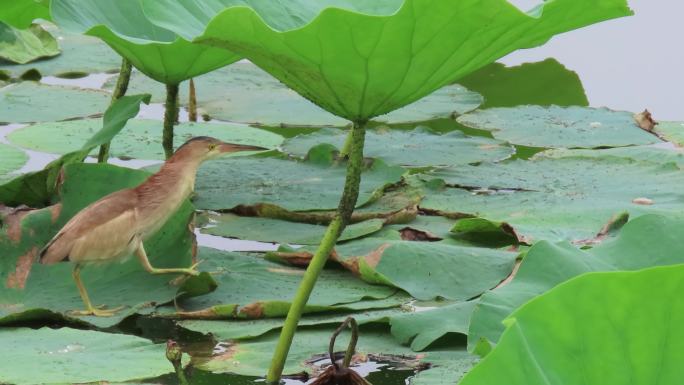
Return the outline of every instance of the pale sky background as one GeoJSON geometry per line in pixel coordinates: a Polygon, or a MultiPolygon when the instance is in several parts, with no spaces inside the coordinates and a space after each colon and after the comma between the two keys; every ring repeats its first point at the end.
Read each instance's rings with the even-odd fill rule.
{"type": "MultiPolygon", "coordinates": [[[[637,112],[647,108],[652,111],[656,120],[684,120],[684,24],[681,19],[684,14],[684,0],[629,0],[630,7],[636,12],[634,16],[604,22],[555,37],[542,47],[515,52],[499,61],[507,65],[516,65],[526,62],[539,61],[552,56],[580,76],[592,106],[603,106],[637,112]]],[[[514,5],[526,10],[538,4],[540,0],[510,0],[514,5]]]]}

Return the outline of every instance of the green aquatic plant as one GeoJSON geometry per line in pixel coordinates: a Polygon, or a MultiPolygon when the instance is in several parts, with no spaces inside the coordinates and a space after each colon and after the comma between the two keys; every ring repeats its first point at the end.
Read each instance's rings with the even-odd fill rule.
{"type": "Polygon", "coordinates": [[[349,221],[357,202],[362,164],[366,125],[370,119],[402,107],[517,49],[540,45],[556,34],[608,19],[631,14],[625,0],[551,0],[526,13],[504,0],[468,0],[458,1],[438,0],[328,1],[265,2],[245,0],[206,0],[201,5],[191,0],[143,0],[144,12],[154,24],[172,30],[186,39],[231,50],[247,58],[320,107],[352,122],[342,153],[347,157],[347,177],[337,212],[310,263],[286,320],[267,379],[271,383],[279,380],[302,311],[333,246],[349,221]]]}
{"type": "Polygon", "coordinates": [[[141,6],[141,0],[102,1],[90,0],[53,0],[51,7],[52,18],[61,28],[82,33],[102,39],[134,67],[151,78],[166,85],[166,96],[164,120],[163,146],[167,159],[173,152],[173,131],[178,115],[178,96],[179,84],[184,81],[232,63],[239,59],[237,55],[227,50],[189,42],[167,29],[151,23],[146,17],[141,6]]]}

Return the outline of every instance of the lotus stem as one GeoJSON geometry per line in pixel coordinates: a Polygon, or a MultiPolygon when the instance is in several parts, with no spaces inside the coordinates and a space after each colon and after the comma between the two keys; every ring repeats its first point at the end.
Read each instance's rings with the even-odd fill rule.
{"type": "MultiPolygon", "coordinates": [[[[112,103],[125,95],[129,85],[132,68],[131,62],[125,58],[123,58],[118,78],[112,95],[111,102],[112,103]]],[[[100,146],[98,157],[98,163],[106,163],[109,157],[110,145],[110,141],[100,146]]]]}
{"type": "Polygon", "coordinates": [[[332,336],[329,345],[329,357],[333,366],[338,367],[334,357],[334,348],[337,337],[349,326],[351,330],[352,335],[345,354],[342,366],[348,368],[355,353],[358,340],[358,325],[356,321],[353,317],[348,317],[335,331],[332,336]]]}
{"type": "Polygon", "coordinates": [[[179,381],[180,385],[189,385],[182,366],[182,351],[176,342],[172,340],[168,340],[166,347],[166,357],[172,365],[179,381]]]}
{"type": "Polygon", "coordinates": [[[193,122],[197,122],[197,108],[196,91],[194,81],[192,78],[189,81],[189,101],[188,105],[189,121],[193,122]]]}
{"type": "Polygon", "coordinates": [[[366,121],[354,122],[349,134],[351,143],[344,190],[335,217],[329,225],[317,250],[311,260],[293,300],[280,335],[266,380],[270,383],[274,384],[280,381],[287,357],[297,326],[311,293],[320,274],[327,261],[330,254],[340,235],[350,220],[358,198],[363,162],[363,151],[365,136],[366,121]]]}
{"type": "Polygon", "coordinates": [[[165,111],[164,115],[163,132],[162,144],[164,149],[166,159],[170,158],[173,154],[174,148],[173,149],[174,127],[178,119],[179,110],[178,101],[178,96],[179,88],[178,84],[167,84],[166,87],[167,94],[166,95],[165,111]]]}

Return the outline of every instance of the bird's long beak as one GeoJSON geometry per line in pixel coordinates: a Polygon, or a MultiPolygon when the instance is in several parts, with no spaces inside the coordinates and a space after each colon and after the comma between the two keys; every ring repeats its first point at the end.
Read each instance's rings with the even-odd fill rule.
{"type": "Polygon", "coordinates": [[[261,151],[268,150],[267,148],[259,147],[258,146],[244,145],[225,142],[218,146],[221,153],[229,153],[243,151],[261,151]]]}

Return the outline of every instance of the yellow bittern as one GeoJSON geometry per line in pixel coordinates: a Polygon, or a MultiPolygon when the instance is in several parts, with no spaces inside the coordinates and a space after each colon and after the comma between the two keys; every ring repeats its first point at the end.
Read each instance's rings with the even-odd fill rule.
{"type": "Polygon", "coordinates": [[[246,151],[265,150],[259,147],[226,143],[210,137],[196,137],[183,144],[165,163],[159,171],[137,187],[114,192],[89,205],[73,217],[40,252],[40,262],[44,264],[53,264],[67,259],[74,263],[73,276],[86,309],[72,313],[78,315],[111,316],[120,309],[103,309],[93,306],[80,277],[82,265],[120,260],[134,254],[138,257],[144,269],[153,274],[178,274],[197,275],[196,264],[188,268],[156,268],[151,265],[144,249],[143,242],[158,231],[193,192],[196,173],[202,162],[224,153],[246,151]]]}

